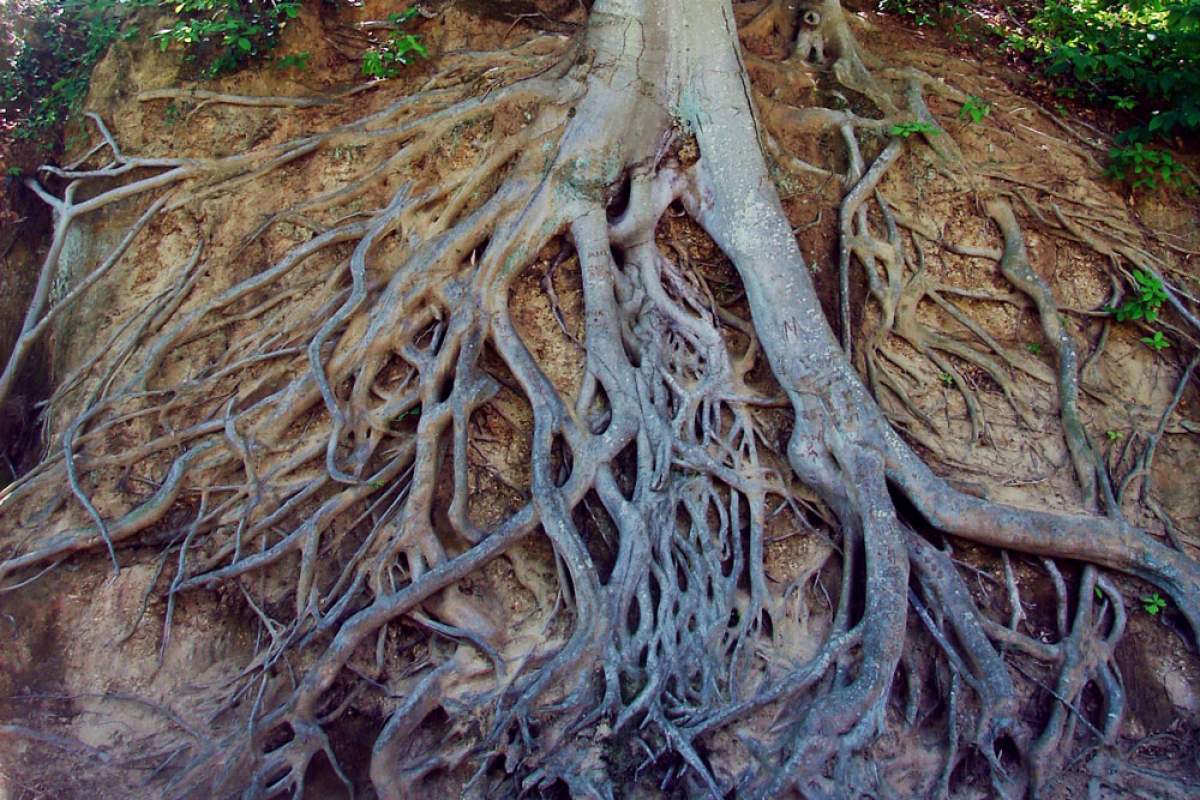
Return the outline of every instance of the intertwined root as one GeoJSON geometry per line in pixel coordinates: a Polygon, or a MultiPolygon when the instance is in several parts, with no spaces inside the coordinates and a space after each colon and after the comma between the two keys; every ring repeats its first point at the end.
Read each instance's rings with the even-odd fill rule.
{"type": "MultiPolygon", "coordinates": [[[[174,209],[328,148],[359,142],[396,149],[343,186],[273,214],[252,236],[297,220],[315,234],[258,273],[181,313],[200,272],[202,249],[180,268],[180,279],[63,386],[51,405],[82,407],[44,464],[5,493],[5,516],[21,525],[0,574],[11,581],[83,550],[153,538],[173,562],[164,635],[177,594],[236,585],[263,630],[256,656],[216,699],[212,739],[173,766],[168,795],[301,792],[310,763],[321,754],[344,779],[326,732],[363,692],[385,691],[392,701],[373,748],[368,775],[380,797],[414,797],[433,776],[455,774],[476,794],[519,793],[564,782],[579,797],[611,797],[626,758],[695,793],[771,796],[796,785],[811,792],[875,782],[860,755],[885,730],[917,725],[919,665],[904,660],[911,610],[941,651],[949,677],[946,764],[922,786],[945,795],[967,744],[982,754],[1001,793],[1039,786],[1054,772],[1080,718],[1075,700],[1091,681],[1107,701],[1102,739],[1115,737],[1123,698],[1111,652],[1125,625],[1121,595],[1091,565],[1083,571],[1074,605],[1052,560],[1045,563],[1059,590],[1058,643],[1036,641],[982,614],[949,556],[897,515],[892,492],[903,495],[933,528],[977,542],[1134,573],[1168,592],[1200,631],[1200,567],[1119,519],[1069,516],[1004,507],[958,493],[934,475],[890,429],[827,324],[758,149],[729,4],[704,0],[683,17],[676,2],[596,2],[586,38],[554,68],[474,100],[437,88],[347,125],[268,150],[208,163],[126,157],[101,125],[112,166],[61,173],[81,183],[144,167],[161,170],[109,199],[162,191],[147,214],[174,209]],[[582,288],[582,381],[569,393],[552,384],[520,333],[509,306],[513,284],[531,263],[545,259],[577,271],[582,288]],[[519,396],[531,414],[528,485],[499,522],[483,523],[471,512],[471,455],[479,415],[501,396],[519,396]],[[455,586],[538,533],[553,545],[560,596],[515,631],[504,631],[481,602],[455,586]],[[416,181],[388,189],[376,212],[338,215],[352,199],[380,198],[384,179],[415,165],[451,127],[487,116],[502,102],[528,108],[530,124],[479,161],[426,188],[416,181]],[[830,568],[813,567],[781,596],[763,572],[771,526],[808,531],[835,517],[840,531],[830,568]],[[1052,717],[1034,741],[1016,716],[1016,694],[998,644],[1059,667],[1052,717]],[[745,294],[721,302],[683,250],[662,241],[660,221],[674,205],[729,258],[745,294]],[[185,381],[165,377],[168,354],[250,320],[257,329],[185,381]],[[809,616],[809,581],[826,573],[840,577],[814,653],[800,658],[786,635],[809,616]],[[157,467],[153,493],[129,506],[109,490],[111,475],[137,464],[157,467]],[[283,622],[269,616],[244,578],[287,574],[291,611],[283,622]],[[392,634],[406,620],[441,642],[406,674],[392,634]],[[61,505],[35,507],[65,481],[91,521],[71,529],[61,505]],[[896,675],[906,675],[909,709],[902,720],[889,710],[896,675]],[[104,443],[125,430],[142,432],[138,445],[111,451],[104,443]],[[741,760],[718,757],[717,737],[733,738],[741,760]],[[999,740],[1012,740],[1022,763],[1001,763],[999,740]],[[782,437],[774,415],[782,404],[794,414],[782,437]],[[595,538],[608,532],[611,558],[598,557],[595,538]],[[681,155],[694,139],[700,161],[681,155]]],[[[1005,369],[988,356],[912,325],[910,308],[937,288],[908,278],[898,227],[876,185],[903,147],[896,139],[865,169],[849,115],[828,115],[847,140],[853,172],[841,214],[843,272],[856,256],[884,313],[864,360],[871,388],[902,391],[881,367],[893,332],[954,374],[939,352],[971,360],[1006,386],[1005,369]],[[886,219],[886,241],[875,241],[861,207],[873,196],[886,219]]],[[[895,114],[894,90],[869,74],[835,1],[801,11],[798,61],[829,62],[836,79],[895,114]]],[[[1003,270],[1046,311],[1054,300],[1027,267],[1011,209],[990,208],[1004,233],[1003,270]]],[[[1076,357],[1063,336],[1056,347],[1067,435],[1076,357]]],[[[55,242],[85,208],[66,191],[58,227],[55,242]]],[[[1095,468],[1083,437],[1072,445],[1082,479],[1095,468]]],[[[924,107],[908,75],[905,107],[918,116],[924,107]]]]}

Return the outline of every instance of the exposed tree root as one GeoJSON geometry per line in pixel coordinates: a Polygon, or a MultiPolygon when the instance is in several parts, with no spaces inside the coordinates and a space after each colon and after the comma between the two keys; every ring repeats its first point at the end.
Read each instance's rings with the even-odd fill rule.
{"type": "MultiPolygon", "coordinates": [[[[68,184],[61,199],[31,180],[59,217],[43,283],[74,219],[119,200],[154,197],[129,239],[149,220],[333,147],[368,143],[395,149],[336,189],[296,202],[255,229],[248,244],[282,221],[302,220],[315,235],[251,276],[183,310],[201,252],[180,270],[182,280],[58,391],[53,406],[77,409],[44,463],[0,496],[7,529],[0,575],[10,589],[74,553],[106,546],[117,569],[121,546],[149,538],[163,546],[169,610],[179,594],[235,585],[261,624],[258,653],[215,702],[211,734],[173,752],[160,777],[169,796],[301,794],[311,762],[322,755],[347,785],[327,732],[360,693],[381,689],[396,698],[372,748],[368,777],[381,798],[418,796],[430,776],[466,773],[469,794],[512,797],[564,783],[575,796],[608,797],[629,779],[605,753],[617,749],[692,796],[837,795],[839,786],[888,793],[887,776],[867,770],[866,751],[882,732],[916,724],[920,681],[904,650],[919,627],[934,641],[949,688],[946,757],[919,789],[944,796],[967,752],[980,754],[1000,794],[1036,793],[1058,772],[1078,730],[1111,744],[1122,716],[1123,688],[1111,656],[1126,624],[1122,596],[1096,567],[1134,574],[1171,596],[1195,634],[1200,632],[1200,565],[1123,520],[1077,413],[1079,358],[1048,288],[1030,268],[1013,210],[999,198],[987,205],[1003,234],[1002,273],[1035,304],[1054,353],[1064,429],[1088,510],[1106,501],[1108,518],[1021,509],[962,494],[933,473],[895,433],[850,364],[849,268],[861,263],[882,318],[861,354],[868,387],[907,399],[902,356],[887,343],[893,333],[953,378],[979,437],[987,423],[956,361],[984,369],[1023,416],[1008,369],[1055,378],[1004,351],[923,276],[921,243],[913,270],[895,215],[877,187],[905,147],[893,138],[866,167],[850,115],[821,109],[805,119],[841,130],[851,164],[841,211],[842,345],[827,322],[763,157],[728,1],[597,0],[584,41],[550,69],[475,99],[438,87],[326,132],[221,160],[145,159],[126,155],[97,118],[111,164],[49,171],[68,184]],[[1042,556],[1058,588],[1057,642],[1030,639],[1012,622],[1001,625],[981,612],[942,541],[916,530],[926,525],[949,536],[1042,556]],[[584,376],[574,397],[554,387],[523,340],[508,308],[515,279],[553,248],[582,280],[584,376]],[[802,658],[778,631],[798,622],[764,575],[764,546],[775,514],[797,530],[833,518],[840,529],[830,571],[841,579],[818,651],[802,658]],[[530,479],[517,508],[498,524],[481,524],[470,511],[473,423],[502,391],[520,396],[531,410],[530,479]],[[455,586],[536,534],[549,540],[560,572],[559,601],[540,610],[541,638],[498,629],[481,603],[455,586]],[[385,179],[416,165],[443,132],[490,114],[502,102],[530,108],[531,124],[477,163],[443,176],[438,186],[390,184],[381,209],[346,214],[351,199],[382,196],[385,179]],[[744,307],[724,301],[655,235],[676,203],[733,264],[744,290],[744,307]],[[1038,733],[1023,729],[1005,651],[1057,668],[1052,714],[1038,733]],[[257,329],[185,380],[167,378],[168,356],[249,319],[257,329]],[[441,641],[411,675],[390,674],[389,634],[406,621],[441,641]],[[289,617],[270,618],[245,578],[264,573],[289,575],[289,617]],[[923,328],[914,309],[929,296],[978,339],[973,345],[923,328]],[[133,465],[148,466],[153,490],[131,501],[112,490],[114,474],[133,465]],[[732,734],[749,758],[739,773],[713,756],[715,736],[732,734]],[[783,446],[769,431],[764,412],[784,397],[793,418],[783,446]],[[147,170],[154,172],[76,203],[77,187],[147,170]],[[1101,721],[1083,719],[1078,698],[1090,682],[1104,697],[1101,721]],[[611,564],[601,564],[589,547],[597,529],[615,532],[611,564]],[[1072,591],[1050,558],[1088,563],[1072,591]],[[890,710],[896,675],[907,676],[908,712],[890,710]],[[143,431],[134,447],[105,447],[115,431],[143,431]],[[695,138],[697,162],[679,158],[680,140],[695,138]],[[885,232],[875,235],[866,206],[874,203],[885,232]],[[87,516],[63,507],[63,484],[87,516]],[[898,514],[897,496],[925,519],[898,514]],[[774,382],[753,375],[761,357],[774,382]],[[1001,760],[1002,738],[1019,756],[1001,760]]],[[[827,69],[841,86],[870,98],[883,119],[927,115],[917,82],[873,76],[836,0],[810,6],[771,1],[743,33],[795,36],[787,69],[827,69]]],[[[41,290],[25,328],[32,341],[52,316],[41,290]]],[[[204,101],[277,106],[306,102],[212,96],[204,101]]],[[[797,123],[800,110],[767,110],[765,125],[797,123]]],[[[21,360],[17,354],[0,382],[1,401],[21,360]]],[[[119,262],[125,241],[99,269],[119,262]]]]}

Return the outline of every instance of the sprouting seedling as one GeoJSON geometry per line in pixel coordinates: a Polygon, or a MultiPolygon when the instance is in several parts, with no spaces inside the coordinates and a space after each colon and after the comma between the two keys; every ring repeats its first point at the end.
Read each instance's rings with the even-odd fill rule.
{"type": "Polygon", "coordinates": [[[1026,348],[1031,354],[1036,355],[1040,354],[1042,345],[1040,343],[1034,342],[1026,344],[1026,348]]]}
{"type": "Polygon", "coordinates": [[[939,380],[946,386],[952,386],[954,382],[954,377],[950,373],[944,372],[939,373],[939,380]]]}
{"type": "Polygon", "coordinates": [[[897,136],[903,138],[908,138],[915,134],[921,134],[929,136],[938,136],[941,132],[936,126],[926,122],[917,120],[897,123],[890,126],[889,133],[893,136],[897,136]]]}
{"type": "Polygon", "coordinates": [[[974,95],[969,95],[960,108],[958,115],[960,119],[966,119],[969,117],[973,123],[979,123],[990,114],[991,108],[991,104],[979,97],[974,95]]]}
{"type": "Polygon", "coordinates": [[[1109,430],[1105,431],[1107,439],[1111,442],[1116,442],[1123,438],[1124,434],[1120,431],[1116,430],[1109,430]]]}
{"type": "Polygon", "coordinates": [[[1140,598],[1143,605],[1143,609],[1151,616],[1157,616],[1167,607],[1167,601],[1156,592],[1149,595],[1145,595],[1140,598]]]}
{"type": "Polygon", "coordinates": [[[1167,339],[1161,331],[1155,331],[1152,336],[1145,337],[1141,337],[1140,341],[1150,347],[1156,352],[1160,352],[1165,349],[1171,346],[1171,342],[1167,339]]]}

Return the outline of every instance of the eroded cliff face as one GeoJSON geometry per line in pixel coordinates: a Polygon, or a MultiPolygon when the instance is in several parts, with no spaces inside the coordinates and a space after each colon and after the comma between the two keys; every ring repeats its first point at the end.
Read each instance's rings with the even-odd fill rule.
{"type": "MultiPolygon", "coordinates": [[[[259,647],[260,622],[231,587],[181,597],[167,638],[161,589],[170,579],[171,565],[153,537],[122,556],[127,565],[114,577],[103,552],[74,557],[55,583],[43,582],[0,602],[0,628],[12,641],[0,660],[0,720],[36,720],[90,748],[139,743],[149,752],[168,745],[212,710],[193,705],[206,687],[236,677],[259,647]]],[[[87,109],[101,117],[125,152],[151,157],[212,158],[267,147],[350,120],[463,70],[467,52],[498,49],[543,27],[566,32],[582,18],[573,0],[444,3],[419,27],[432,56],[395,80],[314,108],[247,108],[187,95],[189,89],[262,97],[337,96],[360,84],[353,23],[386,17],[393,5],[375,0],[336,12],[311,3],[287,31],[277,55],[308,51],[310,68],[302,73],[262,66],[202,85],[191,81],[178,56],[140,39],[116,44],[95,70],[87,109]],[[138,97],[160,89],[183,89],[178,98],[149,100],[138,97]]],[[[184,280],[190,284],[178,307],[184,314],[318,233],[321,227],[300,215],[249,241],[265,219],[301,198],[336,189],[385,152],[351,145],[297,161],[280,171],[210,193],[195,184],[189,203],[152,221],[115,268],[54,326],[43,351],[31,359],[27,398],[45,398],[66,379],[84,372],[77,390],[55,398],[44,421],[52,441],[64,431],[106,365],[105,352],[153,304],[184,280]],[[199,267],[186,269],[202,243],[199,267]]],[[[1069,139],[1009,86],[998,64],[955,57],[937,43],[877,17],[864,40],[894,63],[945,75],[995,103],[993,125],[978,128],[956,121],[956,106],[934,97],[930,109],[953,133],[963,155],[1008,176],[1014,196],[1042,192],[1074,210],[1084,226],[1089,215],[1111,214],[1141,247],[1167,242],[1179,269],[1196,269],[1190,254],[1200,250],[1200,220],[1193,205],[1151,196],[1129,202],[1095,170],[1096,153],[1069,139]]],[[[902,348],[917,379],[910,399],[934,427],[908,431],[930,458],[993,499],[1067,510],[1080,502],[1065,447],[1054,426],[1058,407],[1049,367],[1033,353],[1022,359],[1010,402],[980,370],[968,370],[991,425],[986,443],[974,447],[965,400],[902,348]]],[[[1135,613],[1118,657],[1130,682],[1130,738],[1187,725],[1194,731],[1200,718],[1200,671],[1179,635],[1156,619],[1135,613]]],[[[578,269],[557,269],[556,252],[546,252],[516,282],[509,304],[522,337],[551,381],[564,392],[577,391],[582,361],[583,291],[578,269]]],[[[1179,370],[1139,343],[1139,332],[1115,327],[1088,383],[1088,427],[1132,438],[1154,429],[1174,390],[1179,370]]],[[[788,144],[796,154],[833,171],[778,174],[781,193],[830,315],[835,314],[837,214],[843,164],[830,163],[834,140],[797,137],[788,144]]],[[[52,759],[46,742],[0,738],[0,787],[47,796],[142,797],[141,775],[81,751],[52,759]]],[[[903,226],[979,248],[995,248],[996,236],[970,200],[943,183],[936,155],[919,148],[882,186],[903,226]]],[[[470,457],[479,520],[498,520],[518,506],[528,477],[529,404],[502,394],[480,422],[484,435],[470,457]]],[[[972,321],[996,340],[1019,348],[1039,337],[1036,318],[1026,303],[974,301],[968,294],[980,287],[1007,293],[993,263],[940,251],[923,255],[927,278],[961,296],[972,321]]],[[[470,590],[496,615],[490,624],[519,631],[530,609],[554,604],[557,571],[547,546],[535,543],[476,578],[470,590]]],[[[348,215],[380,207],[405,182],[434,186],[439,173],[469,163],[530,121],[527,108],[502,108],[490,124],[459,126],[440,139],[416,168],[387,178],[346,208],[348,215]]],[[[1195,475],[1199,410],[1189,398],[1167,428],[1154,463],[1155,498],[1183,527],[1200,521],[1195,475]]],[[[1031,261],[1066,309],[1096,309],[1109,299],[1110,285],[1098,256],[1083,247],[1036,231],[1029,236],[1031,261]]],[[[78,223],[57,269],[64,288],[94,266],[145,209],[137,202],[109,207],[78,223]]],[[[257,330],[250,317],[178,348],[163,365],[164,380],[187,381],[257,330]]],[[[767,544],[766,573],[781,588],[815,573],[829,553],[825,545],[781,532],[767,544]]],[[[384,702],[367,699],[335,729],[333,747],[353,778],[366,771],[365,735],[382,724],[384,702]]],[[[732,267],[692,223],[681,217],[668,221],[662,235],[704,268],[713,285],[737,286],[732,267]]],[[[102,512],[147,491],[148,474],[134,467],[93,498],[102,512]]],[[[287,299],[297,314],[318,313],[305,299],[338,252],[299,273],[287,299]]],[[[1032,607],[1051,608],[1054,591],[1032,565],[1017,563],[1017,582],[1032,607]]],[[[5,275],[36,273],[39,248],[28,235],[5,255],[5,275]]],[[[937,304],[925,303],[918,316],[931,330],[961,334],[963,324],[937,304]]],[[[995,554],[967,546],[957,555],[993,583],[1001,573],[995,554]]],[[[888,744],[895,758],[933,759],[933,748],[906,741],[888,744]]],[[[309,786],[313,798],[339,791],[333,771],[323,770],[309,786]]],[[[773,96],[794,100],[817,86],[770,85],[773,96]]],[[[122,431],[131,445],[155,429],[149,419],[122,431]]],[[[1006,597],[991,584],[981,591],[1003,617],[1006,597]]],[[[780,631],[813,649],[820,630],[780,631]]],[[[512,56],[519,61],[555,44],[549,38],[512,56]]],[[[262,596],[284,602],[284,589],[263,581],[262,596]]],[[[856,316],[856,330],[871,330],[872,310],[856,316]]],[[[1107,447],[1114,463],[1124,442],[1115,438],[1107,447]]],[[[3,278],[6,296],[22,291],[3,278]]]]}

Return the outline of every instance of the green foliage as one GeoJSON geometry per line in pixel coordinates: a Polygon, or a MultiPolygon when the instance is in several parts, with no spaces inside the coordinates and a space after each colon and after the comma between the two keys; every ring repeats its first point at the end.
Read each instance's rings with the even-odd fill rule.
{"type": "Polygon", "coordinates": [[[1124,434],[1120,431],[1116,430],[1106,430],[1106,436],[1109,441],[1114,443],[1118,441],[1123,438],[1124,434]]]}
{"type": "Polygon", "coordinates": [[[400,12],[394,12],[388,16],[389,22],[398,29],[391,31],[387,42],[380,46],[363,52],[361,70],[363,75],[383,79],[397,77],[403,67],[415,61],[417,57],[428,57],[428,52],[417,35],[403,31],[399,27],[413,19],[419,12],[415,6],[400,12]]]}
{"type": "Polygon", "coordinates": [[[889,129],[889,133],[893,136],[897,136],[903,138],[908,138],[915,134],[920,134],[928,136],[936,136],[940,134],[940,130],[935,126],[929,123],[922,121],[908,121],[894,124],[889,129]]]}
{"type": "Polygon", "coordinates": [[[952,386],[954,383],[954,377],[950,373],[944,372],[939,373],[939,379],[943,385],[948,386],[952,386]]]}
{"type": "MultiPolygon", "coordinates": [[[[124,24],[138,8],[157,6],[170,9],[176,18],[171,26],[152,34],[164,50],[174,45],[182,48],[188,60],[199,63],[205,76],[232,71],[274,47],[284,26],[299,14],[300,0],[7,0],[0,25],[0,136],[20,140],[38,140],[47,150],[56,144],[60,127],[86,97],[91,69],[113,42],[138,36],[137,30],[124,24]]],[[[280,68],[305,68],[309,54],[299,53],[279,60],[280,68]]]]}
{"type": "Polygon", "coordinates": [[[958,115],[960,119],[964,119],[970,118],[972,122],[978,124],[991,113],[991,105],[982,98],[970,94],[967,99],[960,108],[958,115]]]}
{"type": "Polygon", "coordinates": [[[1155,331],[1153,336],[1145,337],[1141,337],[1140,341],[1150,347],[1156,352],[1160,352],[1164,349],[1169,348],[1171,344],[1161,331],[1155,331]]]}
{"type": "Polygon", "coordinates": [[[1009,47],[1017,52],[1028,53],[1051,75],[1070,79],[1093,102],[1111,101],[1119,110],[1138,112],[1142,122],[1124,136],[1126,142],[1146,139],[1155,134],[1166,135],[1200,130],[1200,0],[1126,0],[1120,4],[1109,0],[1049,0],[1028,20],[1028,32],[1004,32],[1009,47]]]}
{"type": "MultiPolygon", "coordinates": [[[[1114,314],[1118,322],[1133,321],[1155,322],[1158,318],[1163,304],[1169,299],[1162,281],[1151,273],[1138,269],[1133,269],[1133,275],[1137,288],[1137,295],[1115,308],[1107,304],[1102,310],[1114,314]]],[[[1155,331],[1151,336],[1141,337],[1140,341],[1157,352],[1170,347],[1171,343],[1161,331],[1155,331]]],[[[1109,431],[1109,440],[1115,440],[1113,436],[1114,432],[1109,431]]]]}
{"type": "Polygon", "coordinates": [[[0,26],[0,118],[0,133],[21,140],[37,139],[48,149],[56,141],[58,128],[86,97],[91,69],[115,40],[136,35],[135,29],[122,32],[122,25],[131,11],[149,0],[7,0],[0,26]]]}
{"type": "Polygon", "coordinates": [[[1130,145],[1114,147],[1110,151],[1106,175],[1115,179],[1130,182],[1133,189],[1158,189],[1160,178],[1164,186],[1182,187],[1184,169],[1168,152],[1148,147],[1139,142],[1130,145]]]}
{"type": "Polygon", "coordinates": [[[1143,596],[1140,599],[1143,605],[1145,612],[1151,616],[1157,616],[1167,607],[1167,601],[1159,595],[1160,594],[1156,592],[1152,594],[1143,596]]]}
{"type": "Polygon", "coordinates": [[[965,15],[966,9],[955,0],[881,0],[878,7],[881,12],[894,13],[910,18],[918,27],[932,26],[942,19],[950,18],[956,15],[965,15]]]}
{"type": "Polygon", "coordinates": [[[200,64],[204,75],[210,77],[236,70],[275,47],[288,21],[299,15],[300,0],[161,0],[161,5],[172,8],[178,18],[171,27],[157,31],[152,36],[164,51],[173,45],[183,47],[186,58],[200,64]]]}
{"type": "Polygon", "coordinates": [[[1026,348],[1032,355],[1040,355],[1042,344],[1038,343],[1027,343],[1026,348]]]}
{"type": "Polygon", "coordinates": [[[300,51],[295,53],[282,56],[276,59],[274,63],[275,69],[282,70],[294,69],[300,71],[307,71],[311,57],[311,51],[300,51]]]}
{"type": "Polygon", "coordinates": [[[1160,280],[1152,274],[1139,269],[1134,269],[1133,274],[1138,290],[1137,296],[1124,302],[1119,308],[1105,306],[1104,310],[1115,315],[1119,322],[1143,320],[1153,322],[1158,318],[1161,307],[1168,299],[1165,288],[1160,280]]]}

